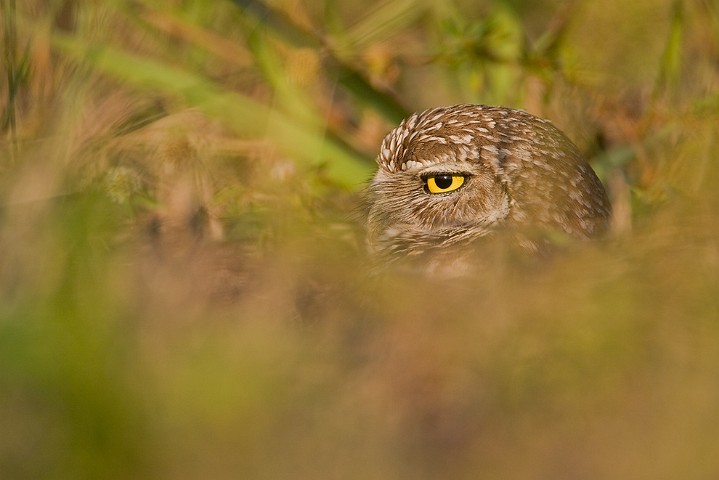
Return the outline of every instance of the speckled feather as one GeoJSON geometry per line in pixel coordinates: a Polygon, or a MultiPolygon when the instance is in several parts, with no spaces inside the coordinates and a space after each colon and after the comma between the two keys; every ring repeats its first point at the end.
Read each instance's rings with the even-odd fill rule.
{"type": "Polygon", "coordinates": [[[603,186],[574,144],[550,122],[522,111],[507,108],[465,104],[431,109],[408,117],[384,139],[377,160],[379,168],[369,187],[368,244],[371,252],[384,256],[417,255],[431,249],[466,243],[491,232],[500,226],[528,231],[563,232],[571,237],[588,238],[606,231],[611,208],[603,186]],[[425,192],[423,176],[441,174],[466,174],[467,182],[462,188],[447,194],[433,195],[425,192]]]}

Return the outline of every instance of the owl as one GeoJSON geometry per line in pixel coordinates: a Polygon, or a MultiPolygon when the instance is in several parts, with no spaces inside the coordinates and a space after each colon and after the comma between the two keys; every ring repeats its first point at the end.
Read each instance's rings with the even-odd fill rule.
{"type": "Polygon", "coordinates": [[[376,160],[379,168],[367,188],[367,246],[373,257],[385,262],[405,258],[426,259],[439,257],[457,259],[474,248],[478,239],[500,232],[511,232],[510,238],[529,250],[538,251],[552,239],[568,237],[586,239],[599,235],[607,229],[611,211],[610,203],[602,183],[574,144],[550,122],[520,110],[491,106],[465,104],[435,108],[411,115],[385,137],[376,160]]]}

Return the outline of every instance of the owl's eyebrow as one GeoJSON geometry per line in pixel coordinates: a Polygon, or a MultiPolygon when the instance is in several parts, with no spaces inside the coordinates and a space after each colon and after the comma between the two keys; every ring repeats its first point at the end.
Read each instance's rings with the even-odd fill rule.
{"type": "Polygon", "coordinates": [[[445,175],[452,176],[461,176],[470,177],[474,175],[472,173],[461,170],[450,170],[442,169],[444,170],[430,171],[426,171],[419,174],[419,177],[423,180],[433,177],[445,175]]]}
{"type": "Polygon", "coordinates": [[[478,165],[477,162],[461,161],[452,161],[450,158],[445,161],[438,161],[432,164],[427,164],[423,165],[423,168],[417,169],[416,174],[420,176],[425,175],[450,174],[457,174],[472,175],[473,171],[476,174],[478,165]]]}

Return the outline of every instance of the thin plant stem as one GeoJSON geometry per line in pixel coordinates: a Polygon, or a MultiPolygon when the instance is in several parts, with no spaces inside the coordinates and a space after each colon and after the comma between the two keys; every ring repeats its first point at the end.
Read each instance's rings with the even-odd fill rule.
{"type": "Polygon", "coordinates": [[[5,46],[4,56],[8,86],[8,93],[7,104],[3,113],[3,129],[8,132],[10,156],[13,163],[17,155],[16,99],[18,84],[17,65],[16,61],[17,43],[17,37],[15,20],[16,8],[16,4],[15,0],[3,0],[5,14],[3,42],[5,46]]]}

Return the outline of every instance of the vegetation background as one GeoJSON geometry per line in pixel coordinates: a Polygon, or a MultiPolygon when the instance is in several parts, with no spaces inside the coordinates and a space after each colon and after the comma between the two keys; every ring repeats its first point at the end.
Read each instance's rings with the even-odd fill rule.
{"type": "Polygon", "coordinates": [[[719,479],[719,128],[719,7],[715,0],[532,0],[341,0],[2,0],[2,136],[0,164],[0,477],[4,479],[157,478],[396,479],[400,478],[719,479]],[[579,145],[608,187],[615,208],[611,236],[593,244],[572,246],[547,264],[521,265],[499,257],[475,278],[446,282],[392,275],[367,276],[362,248],[360,191],[374,169],[373,159],[384,135],[408,112],[459,102],[505,104],[549,118],[579,145]]]}

